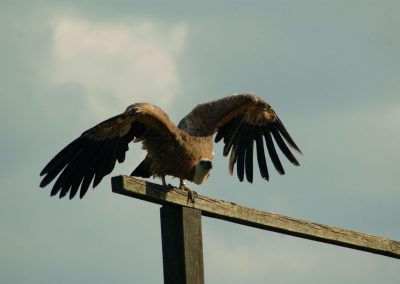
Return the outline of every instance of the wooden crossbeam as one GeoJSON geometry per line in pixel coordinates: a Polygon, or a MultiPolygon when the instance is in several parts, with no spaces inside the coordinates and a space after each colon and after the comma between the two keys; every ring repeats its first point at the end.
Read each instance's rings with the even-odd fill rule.
{"type": "Polygon", "coordinates": [[[370,235],[358,232],[312,222],[267,212],[239,205],[226,201],[214,199],[200,195],[197,196],[194,203],[188,202],[187,192],[182,190],[176,189],[167,191],[160,185],[126,176],[117,176],[112,178],[112,188],[113,192],[163,205],[168,204],[172,204],[199,209],[202,215],[253,227],[272,231],[321,242],[359,250],[390,257],[400,259],[400,242],[382,237],[370,235]]]}

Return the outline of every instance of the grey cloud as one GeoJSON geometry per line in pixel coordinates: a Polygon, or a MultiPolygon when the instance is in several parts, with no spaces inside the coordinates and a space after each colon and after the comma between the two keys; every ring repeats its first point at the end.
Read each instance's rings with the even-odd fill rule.
{"type": "MultiPolygon", "coordinates": [[[[38,174],[46,161],[72,139],[97,122],[85,110],[83,97],[88,94],[79,84],[67,83],[57,86],[43,85],[36,71],[50,56],[51,47],[50,26],[44,21],[57,14],[71,15],[91,21],[129,25],[136,20],[150,17],[168,25],[185,22],[188,26],[187,44],[177,63],[177,76],[182,83],[180,100],[173,101],[169,113],[176,122],[198,103],[240,91],[253,91],[265,98],[273,105],[305,153],[300,159],[302,166],[297,169],[286,163],[287,174],[283,177],[273,173],[268,183],[258,179],[251,185],[239,182],[227,172],[227,160],[222,158],[221,146],[217,144],[215,168],[208,182],[202,188],[191,184],[199,193],[274,212],[399,239],[398,215],[397,146],[398,136],[396,116],[384,116],[398,105],[399,54],[399,22],[397,1],[381,1],[377,4],[361,1],[261,3],[245,4],[208,3],[196,6],[134,3],[123,1],[119,4],[41,1],[11,3],[2,1],[0,12],[2,43],[0,73],[0,126],[2,137],[0,172],[1,180],[0,224],[2,229],[0,266],[4,269],[3,280],[12,283],[68,283],[76,281],[76,277],[87,283],[131,282],[160,283],[162,278],[161,247],[158,218],[158,207],[110,193],[109,177],[83,200],[67,201],[49,197],[49,189],[38,190],[38,174]],[[371,139],[367,141],[369,128],[364,128],[363,121],[373,125],[371,139]],[[383,119],[375,120],[368,113],[384,115],[383,119]],[[341,119],[335,120],[335,113],[341,114],[341,119]],[[385,127],[380,127],[380,120],[385,121],[385,127]]],[[[204,232],[207,281],[212,282],[260,283],[268,276],[274,283],[320,282],[329,276],[331,283],[353,283],[357,281],[399,283],[398,261],[281,236],[228,224],[204,220],[204,232]],[[237,248],[239,254],[265,263],[291,256],[289,248],[297,251],[292,259],[309,258],[314,275],[306,269],[281,280],[277,275],[290,269],[294,263],[281,261],[282,266],[265,275],[262,270],[253,277],[234,272],[219,254],[237,248]],[[232,274],[221,276],[212,264],[232,274]],[[323,263],[328,256],[336,259],[327,266],[323,263]],[[366,272],[368,279],[359,275],[359,271],[366,272]]],[[[113,174],[130,173],[143,153],[133,145],[126,164],[117,166],[113,174]]]]}

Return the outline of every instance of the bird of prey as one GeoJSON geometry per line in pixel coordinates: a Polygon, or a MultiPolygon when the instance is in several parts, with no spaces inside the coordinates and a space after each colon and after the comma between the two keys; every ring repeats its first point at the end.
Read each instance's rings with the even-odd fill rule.
{"type": "Polygon", "coordinates": [[[123,163],[130,142],[141,142],[147,153],[144,159],[130,175],[145,178],[160,177],[164,186],[171,186],[166,184],[165,175],[180,178],[180,188],[188,190],[185,185],[185,180],[200,184],[206,181],[210,173],[214,156],[213,147],[213,136],[216,132],[215,142],[224,141],[223,156],[230,154],[229,163],[229,173],[233,174],[235,163],[238,179],[243,182],[245,175],[248,182],[253,182],[253,149],[255,145],[259,170],[262,178],[268,180],[269,176],[264,145],[265,144],[271,161],[278,173],[285,174],[275,147],[276,144],[291,163],[298,167],[299,163],[288,147],[302,153],[291,137],[276,113],[268,103],[254,94],[237,94],[198,105],[188,114],[176,126],[162,109],[149,103],[136,103],[129,106],[123,113],[106,120],[84,132],[56,155],[44,168],[40,174],[43,178],[39,187],[44,187],[58,176],[51,191],[52,196],[58,194],[60,198],[68,195],[71,200],[80,188],[80,199],[84,196],[92,182],[93,188],[97,186],[103,178],[113,170],[116,162],[123,163]]]}

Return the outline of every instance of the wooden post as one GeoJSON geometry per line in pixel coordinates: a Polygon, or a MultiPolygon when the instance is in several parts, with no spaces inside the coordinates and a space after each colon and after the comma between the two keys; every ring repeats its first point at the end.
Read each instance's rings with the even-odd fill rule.
{"type": "Polygon", "coordinates": [[[188,284],[204,284],[204,276],[203,253],[201,219],[201,210],[192,208],[167,204],[162,206],[160,210],[162,243],[164,284],[173,284],[177,283],[188,284]]]}

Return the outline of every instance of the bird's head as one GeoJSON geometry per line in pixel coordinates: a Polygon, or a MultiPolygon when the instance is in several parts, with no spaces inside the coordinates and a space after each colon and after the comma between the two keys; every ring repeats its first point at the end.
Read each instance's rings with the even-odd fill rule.
{"type": "Polygon", "coordinates": [[[204,158],[199,160],[195,167],[195,174],[193,180],[193,182],[197,184],[201,184],[206,181],[209,175],[212,168],[212,161],[209,159],[204,158]]]}

